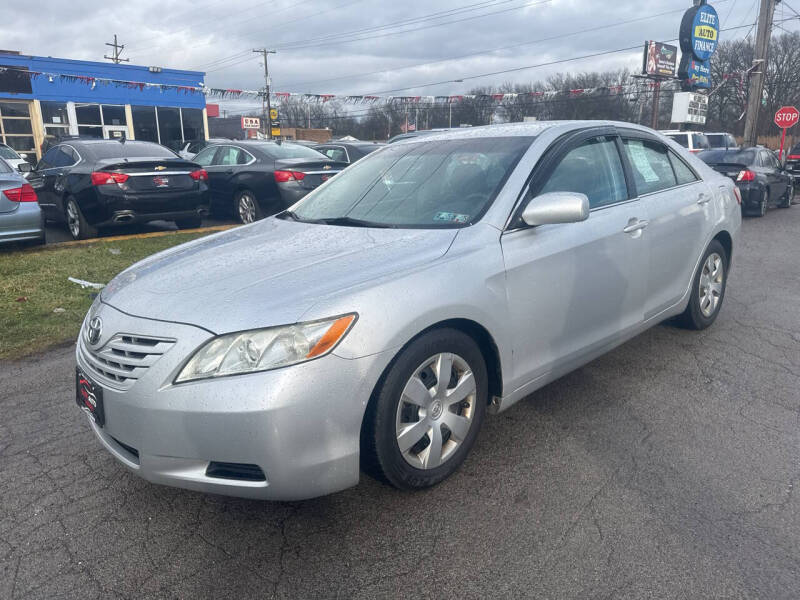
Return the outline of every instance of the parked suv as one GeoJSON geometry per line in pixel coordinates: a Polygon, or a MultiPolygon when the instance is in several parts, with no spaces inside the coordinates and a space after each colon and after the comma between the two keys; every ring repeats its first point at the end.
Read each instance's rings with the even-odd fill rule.
{"type": "Polygon", "coordinates": [[[96,236],[98,228],[136,222],[140,223],[156,220],[174,221],[180,229],[200,226],[202,217],[208,214],[209,202],[208,173],[195,163],[180,158],[173,152],[158,144],[140,141],[92,140],[85,139],[60,143],[50,148],[37,165],[34,173],[41,177],[35,187],[46,218],[66,223],[73,238],[82,239],[96,236]]]}
{"type": "Polygon", "coordinates": [[[711,145],[705,133],[697,131],[663,131],[662,133],[693,153],[697,153],[711,148],[711,145]]]}

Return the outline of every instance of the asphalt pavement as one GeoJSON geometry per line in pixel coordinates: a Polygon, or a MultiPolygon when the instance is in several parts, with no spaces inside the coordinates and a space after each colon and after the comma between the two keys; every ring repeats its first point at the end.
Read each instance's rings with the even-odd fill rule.
{"type": "Polygon", "coordinates": [[[746,219],[721,315],[712,329],[698,333],[661,325],[543,389],[501,415],[489,418],[470,457],[453,478],[423,493],[402,493],[364,476],[359,486],[332,496],[296,503],[267,503],[207,495],[157,486],[131,475],[102,448],[74,403],[73,347],[63,347],[24,361],[0,364],[0,598],[431,598],[796,599],[800,593],[800,428],[800,263],[797,256],[800,208],[772,209],[764,219],[746,219]]]}

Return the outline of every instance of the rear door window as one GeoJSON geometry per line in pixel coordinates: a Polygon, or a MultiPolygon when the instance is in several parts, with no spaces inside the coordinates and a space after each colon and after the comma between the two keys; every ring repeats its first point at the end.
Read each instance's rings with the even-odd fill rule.
{"type": "Polygon", "coordinates": [[[587,141],[567,153],[553,171],[540,193],[561,191],[583,193],[589,198],[590,208],[597,208],[626,200],[628,197],[624,171],[614,138],[602,136],[587,141]]]}
{"type": "Polygon", "coordinates": [[[632,169],[637,191],[639,195],[657,192],[677,185],[677,180],[670,161],[667,148],[659,143],[648,140],[626,139],[624,145],[632,169]]]}
{"type": "Polygon", "coordinates": [[[76,161],[73,157],[70,149],[63,146],[57,146],[48,150],[48,151],[41,160],[39,168],[43,169],[69,166],[73,165],[76,161]]]}
{"type": "Polygon", "coordinates": [[[669,157],[679,186],[697,181],[698,178],[688,165],[672,151],[669,151],[669,157]]]}

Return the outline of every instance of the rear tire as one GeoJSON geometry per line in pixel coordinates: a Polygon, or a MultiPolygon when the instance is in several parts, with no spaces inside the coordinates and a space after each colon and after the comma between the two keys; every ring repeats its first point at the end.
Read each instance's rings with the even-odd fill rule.
{"type": "Polygon", "coordinates": [[[438,329],[422,335],[403,349],[388,369],[375,391],[366,412],[362,429],[362,464],[367,472],[401,489],[418,490],[437,484],[455,472],[468,454],[476,439],[484,418],[488,401],[488,379],[486,366],[480,349],[474,340],[462,332],[454,329],[438,329]],[[438,372],[446,373],[446,383],[440,387],[438,372]]]}
{"type": "Polygon", "coordinates": [[[769,194],[768,190],[765,190],[762,195],[762,198],[759,204],[758,209],[754,216],[759,217],[764,217],[767,212],[769,198],[769,194]]]}
{"type": "Polygon", "coordinates": [[[242,224],[248,224],[260,220],[263,216],[259,203],[254,193],[246,189],[236,193],[234,197],[234,215],[242,224]]]}
{"type": "Polygon", "coordinates": [[[791,182],[788,187],[778,206],[778,207],[783,208],[790,208],[792,205],[792,201],[794,197],[794,182],[791,182]]]}
{"type": "Polygon", "coordinates": [[[726,289],[729,260],[727,253],[721,243],[715,239],[708,246],[693,278],[689,302],[687,308],[676,320],[677,324],[688,329],[701,330],[710,326],[716,319],[722,306],[726,289]]]}
{"type": "Polygon", "coordinates": [[[98,237],[98,229],[88,223],[74,198],[70,197],[66,199],[65,210],[65,216],[68,229],[74,240],[81,240],[98,237]]]}
{"type": "Polygon", "coordinates": [[[198,216],[189,218],[179,219],[175,221],[177,227],[182,230],[185,229],[193,229],[201,227],[202,223],[202,217],[198,216]]]}

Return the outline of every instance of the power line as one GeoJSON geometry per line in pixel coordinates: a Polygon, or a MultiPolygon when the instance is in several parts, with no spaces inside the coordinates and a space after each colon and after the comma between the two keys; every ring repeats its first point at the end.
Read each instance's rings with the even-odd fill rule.
{"type": "MultiPolygon", "coordinates": [[[[339,45],[415,32],[474,19],[487,17],[531,6],[553,2],[555,0],[535,0],[518,6],[453,20],[415,28],[362,37],[352,37],[348,39],[332,39],[312,38],[304,42],[316,42],[303,45],[299,45],[301,41],[282,43],[275,44],[276,48],[287,51],[323,46],[339,45]],[[295,44],[290,46],[286,44],[295,44]]],[[[416,18],[417,24],[429,20],[433,20],[453,15],[445,15],[435,16],[427,15],[428,16],[416,18]]],[[[213,71],[231,67],[251,59],[246,59],[241,61],[232,63],[213,71]]],[[[355,35],[353,31],[335,35],[339,37],[355,35]]],[[[467,6],[460,9],[451,9],[466,12],[467,6]]],[[[382,27],[387,29],[390,25],[397,26],[396,24],[388,24],[382,27]]],[[[477,8],[489,8],[489,6],[481,6],[477,8]]],[[[515,0],[503,0],[504,3],[515,0]]],[[[477,10],[475,7],[469,10],[477,10]]],[[[431,13],[435,15],[440,13],[431,13]]]]}
{"type": "Polygon", "coordinates": [[[364,77],[389,72],[396,72],[402,70],[468,58],[534,44],[561,39],[568,37],[592,32],[651,19],[679,12],[685,12],[685,8],[678,9],[610,24],[579,30],[529,41],[471,53],[400,67],[358,74],[353,74],[332,78],[299,82],[291,82],[284,84],[286,87],[299,86],[311,83],[319,83],[364,77]]]}
{"type": "MultiPolygon", "coordinates": [[[[562,59],[531,65],[506,69],[473,75],[459,76],[455,78],[442,81],[414,85],[401,88],[397,88],[368,93],[363,95],[376,95],[429,87],[472,79],[476,79],[496,75],[515,72],[574,61],[628,51],[641,48],[641,44],[617,49],[598,52],[570,58],[562,59]]],[[[748,24],[740,26],[722,29],[719,31],[729,31],[752,26],[748,24]]],[[[679,41],[675,38],[667,41],[672,42],[679,41]]]]}

